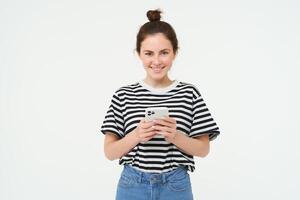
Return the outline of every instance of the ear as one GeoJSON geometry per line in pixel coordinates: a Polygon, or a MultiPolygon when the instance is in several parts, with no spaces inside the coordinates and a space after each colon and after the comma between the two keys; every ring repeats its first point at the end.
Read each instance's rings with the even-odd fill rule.
{"type": "Polygon", "coordinates": [[[174,56],[173,60],[177,57],[178,51],[178,49],[175,53],[174,51],[174,56]]]}
{"type": "Polygon", "coordinates": [[[173,61],[176,59],[177,55],[177,54],[178,53],[174,54],[173,61]]]}
{"type": "Polygon", "coordinates": [[[140,53],[136,50],[138,49],[134,49],[133,52],[135,54],[140,58],[140,53]]]}

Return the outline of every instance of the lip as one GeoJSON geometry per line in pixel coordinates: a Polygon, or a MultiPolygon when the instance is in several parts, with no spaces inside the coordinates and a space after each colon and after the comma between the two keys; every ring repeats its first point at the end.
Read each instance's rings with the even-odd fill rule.
{"type": "Polygon", "coordinates": [[[162,72],[165,67],[150,67],[151,69],[154,73],[158,73],[162,72]]]}

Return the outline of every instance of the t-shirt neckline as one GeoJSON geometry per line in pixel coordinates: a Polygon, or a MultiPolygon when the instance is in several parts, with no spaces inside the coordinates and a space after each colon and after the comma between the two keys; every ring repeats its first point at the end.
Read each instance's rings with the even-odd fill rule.
{"type": "Polygon", "coordinates": [[[175,79],[173,82],[173,83],[166,87],[162,88],[155,88],[152,86],[146,83],[145,82],[144,80],[140,80],[139,83],[141,86],[150,91],[154,93],[156,93],[161,94],[166,93],[170,91],[176,87],[179,82],[179,81],[175,79]]]}

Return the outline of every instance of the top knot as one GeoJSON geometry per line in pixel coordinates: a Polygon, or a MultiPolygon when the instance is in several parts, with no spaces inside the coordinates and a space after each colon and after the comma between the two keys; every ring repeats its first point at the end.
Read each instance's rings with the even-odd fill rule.
{"type": "Polygon", "coordinates": [[[160,15],[162,12],[158,9],[154,10],[150,10],[147,12],[147,16],[150,22],[156,21],[160,21],[161,17],[160,15]]]}

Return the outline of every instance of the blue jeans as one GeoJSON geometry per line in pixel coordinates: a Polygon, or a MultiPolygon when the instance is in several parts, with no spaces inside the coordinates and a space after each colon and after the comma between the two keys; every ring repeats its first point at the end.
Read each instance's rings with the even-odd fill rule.
{"type": "Polygon", "coordinates": [[[148,173],[138,170],[127,164],[124,167],[119,180],[117,189],[116,200],[180,200],[193,200],[192,188],[189,175],[186,168],[180,165],[177,169],[164,173],[148,173]]]}

